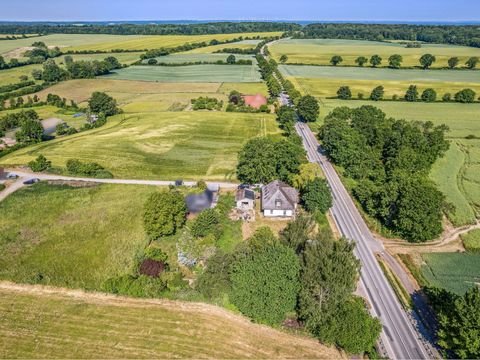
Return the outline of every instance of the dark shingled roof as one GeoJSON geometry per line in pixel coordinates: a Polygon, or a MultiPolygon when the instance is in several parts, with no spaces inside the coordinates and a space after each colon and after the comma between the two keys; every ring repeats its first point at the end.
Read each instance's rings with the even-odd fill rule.
{"type": "Polygon", "coordinates": [[[255,193],[253,190],[247,189],[243,188],[245,189],[241,189],[237,190],[236,197],[236,201],[243,200],[241,199],[246,199],[255,200],[255,193]]]}
{"type": "Polygon", "coordinates": [[[276,180],[262,187],[262,209],[273,210],[294,210],[296,205],[299,200],[299,196],[298,191],[294,188],[280,181],[276,180]]]}

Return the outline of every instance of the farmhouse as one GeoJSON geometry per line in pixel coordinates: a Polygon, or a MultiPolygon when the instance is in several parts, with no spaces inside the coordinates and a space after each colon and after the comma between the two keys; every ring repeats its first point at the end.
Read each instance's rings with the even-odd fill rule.
{"type": "Polygon", "coordinates": [[[263,105],[267,105],[267,101],[266,97],[260,94],[255,94],[257,95],[244,95],[243,98],[245,102],[245,104],[254,108],[258,109],[263,105]]]}
{"type": "Polygon", "coordinates": [[[262,211],[265,217],[294,217],[299,199],[298,191],[294,188],[280,181],[276,180],[262,187],[262,211]]]}
{"type": "Polygon", "coordinates": [[[215,207],[217,203],[218,199],[218,193],[219,189],[218,185],[212,184],[207,187],[207,188],[204,192],[197,194],[191,194],[186,196],[185,200],[188,212],[188,213],[192,214],[196,214],[206,209],[215,207]]]}
{"type": "Polygon", "coordinates": [[[236,208],[240,210],[250,210],[254,209],[255,205],[255,193],[253,190],[247,189],[238,189],[236,193],[236,208]]]}

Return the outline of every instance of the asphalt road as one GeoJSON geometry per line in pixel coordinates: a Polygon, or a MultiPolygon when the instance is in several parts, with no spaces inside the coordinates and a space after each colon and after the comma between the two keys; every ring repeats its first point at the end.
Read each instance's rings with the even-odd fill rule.
{"type": "Polygon", "coordinates": [[[342,183],[334,168],[323,153],[315,136],[305,123],[297,122],[296,127],[297,132],[301,136],[310,162],[317,162],[323,170],[330,186],[334,200],[331,213],[342,235],[356,242],[355,252],[362,264],[360,281],[371,307],[371,313],[380,319],[383,327],[380,340],[380,350],[391,359],[426,359],[435,357],[423,336],[421,335],[413,316],[404,310],[379,265],[374,254],[383,250],[382,244],[374,238],[342,183]]]}

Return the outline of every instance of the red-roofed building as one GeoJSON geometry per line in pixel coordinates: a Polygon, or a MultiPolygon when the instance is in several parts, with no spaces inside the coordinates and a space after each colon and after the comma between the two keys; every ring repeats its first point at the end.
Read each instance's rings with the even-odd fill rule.
{"type": "Polygon", "coordinates": [[[255,94],[257,95],[244,95],[243,98],[245,102],[245,104],[257,109],[258,109],[263,105],[267,105],[267,98],[264,96],[260,94],[255,94]]]}

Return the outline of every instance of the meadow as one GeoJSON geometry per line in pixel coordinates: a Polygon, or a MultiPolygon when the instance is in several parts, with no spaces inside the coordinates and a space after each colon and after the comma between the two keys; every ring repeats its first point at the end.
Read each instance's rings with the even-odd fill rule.
{"type": "Polygon", "coordinates": [[[426,53],[430,53],[436,56],[436,61],[432,67],[434,68],[447,66],[447,61],[450,57],[457,56],[460,60],[461,67],[469,57],[475,56],[480,57],[480,49],[471,47],[440,44],[431,44],[423,43],[420,48],[406,48],[404,44],[388,42],[382,42],[358,40],[330,39],[282,39],[269,47],[270,52],[277,62],[282,54],[288,55],[288,63],[295,63],[329,65],[331,57],[335,55],[340,55],[343,59],[342,65],[355,65],[355,59],[360,56],[364,56],[368,58],[375,54],[379,55],[383,58],[382,66],[388,66],[388,57],[394,54],[400,54],[403,58],[402,66],[419,66],[419,58],[426,53]]]}
{"type": "Polygon", "coordinates": [[[32,81],[32,71],[36,69],[42,69],[42,65],[33,64],[31,65],[24,66],[8,69],[0,70],[0,86],[12,84],[21,82],[20,77],[23,76],[27,76],[32,81]]]}
{"type": "MultiPolygon", "coordinates": [[[[165,56],[157,57],[156,60],[160,63],[174,64],[194,62],[211,62],[222,61],[226,62],[227,57],[231,54],[225,53],[218,54],[208,53],[192,53],[187,52],[181,53],[172,54],[165,56]]],[[[256,64],[256,58],[252,55],[233,54],[237,60],[250,60],[256,64]]],[[[147,63],[147,59],[142,62],[147,63]]]]}
{"type": "MultiPolygon", "coordinates": [[[[106,54],[104,53],[96,54],[68,54],[72,57],[74,61],[95,61],[93,60],[101,61],[105,59],[106,57],[111,56],[117,58],[120,63],[129,65],[130,64],[140,60],[140,56],[144,52],[125,52],[121,53],[106,54]]],[[[64,58],[66,55],[54,59],[59,64],[64,64],[64,58]]]]}
{"type": "Polygon", "coordinates": [[[94,289],[99,290],[106,279],[128,273],[133,266],[135,254],[146,246],[146,242],[143,230],[142,210],[147,196],[156,189],[150,186],[118,185],[104,185],[77,188],[40,183],[30,187],[21,189],[0,202],[0,279],[23,283],[39,283],[76,288],[94,289]]]}
{"type": "Polygon", "coordinates": [[[161,300],[139,300],[69,291],[36,288],[30,292],[19,290],[9,290],[1,288],[0,296],[0,358],[107,358],[112,359],[135,358],[308,358],[324,359],[345,358],[344,354],[334,349],[322,345],[313,339],[293,335],[264,326],[254,324],[248,319],[212,305],[161,300]]]}
{"type": "Polygon", "coordinates": [[[238,152],[244,142],[253,137],[268,135],[280,136],[280,131],[277,126],[274,114],[257,114],[210,112],[163,112],[122,114],[110,118],[106,125],[97,129],[39,144],[17,151],[0,159],[0,165],[23,165],[43,153],[56,166],[63,166],[69,158],[77,158],[83,161],[95,161],[113,173],[118,178],[159,179],[170,180],[180,178],[189,179],[234,180],[238,152]]]}
{"type": "Polygon", "coordinates": [[[133,80],[146,81],[175,82],[241,82],[260,82],[261,78],[258,70],[258,66],[254,64],[250,65],[209,65],[198,65],[170,67],[154,66],[132,66],[127,68],[116,70],[111,74],[101,77],[108,79],[133,80]]]}
{"type": "Polygon", "coordinates": [[[421,273],[427,280],[431,286],[441,287],[458,294],[462,294],[467,290],[473,286],[480,283],[480,254],[452,253],[426,253],[421,255],[425,263],[421,267],[421,273]]]}

